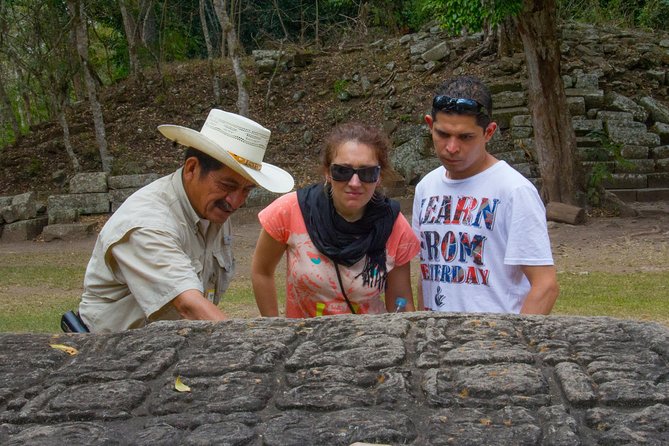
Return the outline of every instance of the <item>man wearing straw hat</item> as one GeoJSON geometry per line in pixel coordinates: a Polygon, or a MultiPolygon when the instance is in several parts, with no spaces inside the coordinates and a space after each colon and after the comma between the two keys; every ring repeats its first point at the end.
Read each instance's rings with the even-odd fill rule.
{"type": "Polygon", "coordinates": [[[217,306],[234,273],[229,216],[242,205],[255,185],[279,194],[293,189],[294,180],[288,172],[262,161],[271,132],[250,119],[213,108],[200,131],[174,125],[162,125],[157,128],[164,136],[187,147],[184,163],[176,172],[153,182],[129,197],[111,217],[100,232],[85,274],[84,289],[79,308],[80,318],[91,332],[112,332],[141,327],[153,321],[166,319],[221,320],[227,317],[217,306]]]}

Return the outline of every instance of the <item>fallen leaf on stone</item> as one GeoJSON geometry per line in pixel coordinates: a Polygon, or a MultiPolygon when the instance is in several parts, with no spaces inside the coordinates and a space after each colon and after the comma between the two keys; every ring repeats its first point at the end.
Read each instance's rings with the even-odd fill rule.
{"type": "Polygon", "coordinates": [[[180,392],[190,392],[191,388],[187,385],[182,382],[180,376],[177,376],[176,380],[175,381],[175,390],[179,391],[180,392]]]}
{"type": "Polygon", "coordinates": [[[78,354],[78,350],[76,348],[62,344],[50,344],[50,348],[51,347],[55,349],[60,350],[72,356],[78,354]]]}

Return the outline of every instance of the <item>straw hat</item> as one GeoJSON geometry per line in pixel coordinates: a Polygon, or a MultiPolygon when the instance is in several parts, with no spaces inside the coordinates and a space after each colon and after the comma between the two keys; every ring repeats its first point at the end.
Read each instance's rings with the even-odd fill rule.
{"type": "Polygon", "coordinates": [[[293,177],[287,172],[280,168],[262,161],[268,144],[271,132],[257,123],[245,117],[217,109],[212,109],[200,131],[176,125],[161,125],[157,128],[164,136],[178,143],[198,150],[221,162],[239,174],[271,192],[284,193],[292,190],[294,183],[293,177]]]}

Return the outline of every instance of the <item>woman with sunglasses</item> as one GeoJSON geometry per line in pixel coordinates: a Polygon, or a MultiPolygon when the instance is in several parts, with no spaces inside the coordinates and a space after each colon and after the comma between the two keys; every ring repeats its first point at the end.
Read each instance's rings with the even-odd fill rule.
{"type": "Polygon", "coordinates": [[[419,242],[396,202],[385,197],[377,190],[383,171],[389,168],[388,155],[390,144],[387,138],[376,128],[357,123],[348,123],[336,127],[327,139],[321,160],[325,184],[316,184],[282,196],[258,214],[262,227],[253,258],[252,281],[257,304],[262,316],[279,316],[274,274],[284,252],[287,258],[287,289],[286,316],[294,318],[342,314],[382,313],[395,310],[396,299],[402,297],[407,300],[406,311],[414,311],[410,274],[410,260],[419,252],[419,242]]]}

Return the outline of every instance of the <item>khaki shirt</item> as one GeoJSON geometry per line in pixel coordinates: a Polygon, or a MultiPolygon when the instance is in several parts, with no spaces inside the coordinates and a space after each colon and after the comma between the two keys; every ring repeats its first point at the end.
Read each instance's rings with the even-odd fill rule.
{"type": "Polygon", "coordinates": [[[222,225],[200,219],[187,198],[179,169],[174,173],[153,182],[129,197],[110,218],[98,236],[84,279],[84,290],[79,308],[80,315],[92,332],[111,332],[141,327],[155,320],[182,318],[170,302],[185,290],[197,289],[214,304],[218,304],[234,273],[234,261],[231,248],[232,235],[229,220],[222,225]]]}

